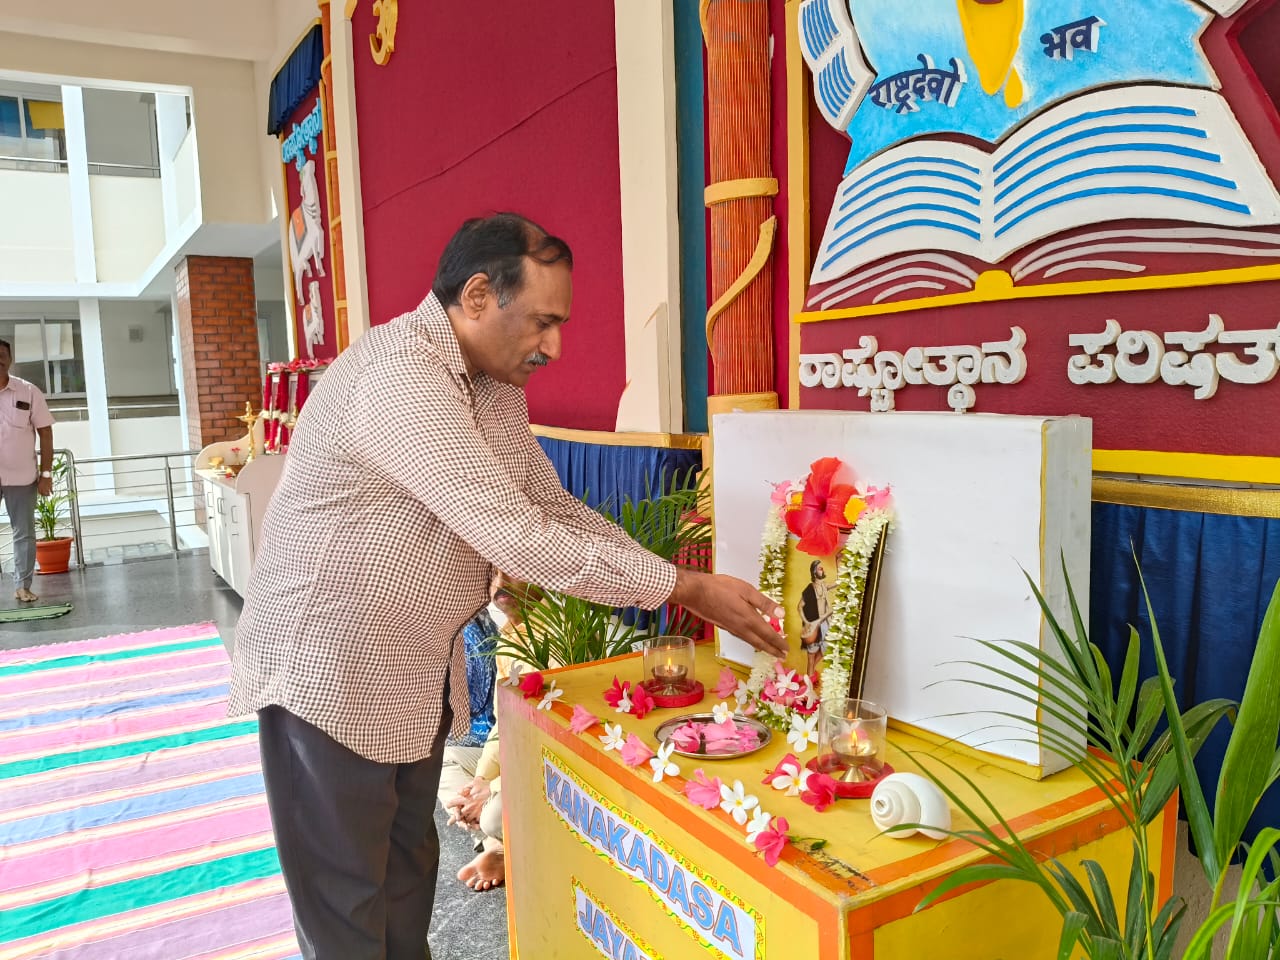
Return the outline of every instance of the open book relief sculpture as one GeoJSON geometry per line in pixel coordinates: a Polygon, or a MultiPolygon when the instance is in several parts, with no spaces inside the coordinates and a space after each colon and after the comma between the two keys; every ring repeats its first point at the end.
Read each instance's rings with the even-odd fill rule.
{"type": "Polygon", "coordinates": [[[1212,17],[1233,15],[1244,0],[1053,0],[915,0],[907,17],[899,0],[807,0],[799,7],[801,50],[813,74],[815,100],[826,121],[847,133],[853,144],[815,259],[807,310],[971,289],[985,265],[1001,264],[1014,282],[1071,279],[1083,270],[1121,275],[1144,271],[1143,254],[1207,252],[1280,262],[1280,231],[1260,229],[1280,223],[1280,195],[1222,94],[1199,40],[1212,17]]]}

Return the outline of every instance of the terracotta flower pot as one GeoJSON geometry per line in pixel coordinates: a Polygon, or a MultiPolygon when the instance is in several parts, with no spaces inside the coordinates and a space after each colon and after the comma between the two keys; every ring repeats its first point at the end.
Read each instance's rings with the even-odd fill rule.
{"type": "Polygon", "coordinates": [[[36,544],[36,556],[39,573],[44,574],[68,572],[72,542],[72,538],[58,538],[50,540],[38,540],[36,544]]]}

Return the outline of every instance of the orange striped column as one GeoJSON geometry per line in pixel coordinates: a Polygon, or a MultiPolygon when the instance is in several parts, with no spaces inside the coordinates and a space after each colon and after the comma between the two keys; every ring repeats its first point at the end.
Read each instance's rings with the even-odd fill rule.
{"type": "Polygon", "coordinates": [[[711,210],[711,285],[707,323],[708,342],[713,365],[715,397],[708,403],[712,413],[733,407],[777,407],[774,376],[772,253],[777,224],[772,199],[778,188],[771,167],[769,20],[768,0],[702,0],[700,12],[707,53],[707,117],[710,178],[705,199],[711,210]]]}

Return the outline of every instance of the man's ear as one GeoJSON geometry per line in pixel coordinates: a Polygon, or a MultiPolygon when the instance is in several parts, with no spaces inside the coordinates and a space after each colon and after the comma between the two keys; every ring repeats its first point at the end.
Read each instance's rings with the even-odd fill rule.
{"type": "Polygon", "coordinates": [[[462,309],[469,319],[476,319],[484,309],[488,299],[492,294],[488,276],[483,273],[476,273],[469,278],[462,289],[459,299],[462,309]]]}

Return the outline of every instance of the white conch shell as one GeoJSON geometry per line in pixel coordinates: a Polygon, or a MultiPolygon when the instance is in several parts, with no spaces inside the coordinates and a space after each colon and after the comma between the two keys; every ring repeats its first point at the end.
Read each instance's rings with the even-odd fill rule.
{"type": "Polygon", "coordinates": [[[912,773],[893,773],[883,779],[876,787],[871,797],[870,809],[872,818],[877,827],[896,838],[907,838],[919,832],[933,839],[944,839],[951,824],[951,813],[945,796],[935,784],[920,775],[912,773]],[[923,824],[924,828],[895,829],[899,824],[923,824]]]}

